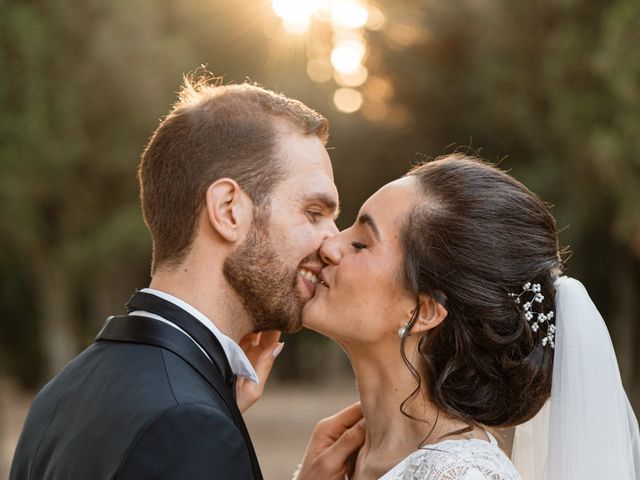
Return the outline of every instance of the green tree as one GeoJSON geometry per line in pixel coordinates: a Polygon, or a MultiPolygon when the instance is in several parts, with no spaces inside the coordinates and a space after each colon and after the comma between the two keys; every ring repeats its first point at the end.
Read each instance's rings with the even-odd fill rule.
{"type": "MultiPolygon", "coordinates": [[[[148,238],[142,225],[136,199],[135,167],[141,142],[152,128],[154,110],[159,114],[158,99],[164,99],[175,88],[176,76],[154,68],[160,53],[166,58],[176,56],[186,63],[191,59],[182,44],[166,34],[163,16],[148,3],[54,1],[45,3],[6,2],[0,19],[2,36],[0,47],[0,155],[3,173],[0,182],[0,233],[3,245],[23,266],[42,325],[48,369],[55,372],[77,351],[83,299],[89,312],[105,287],[119,284],[116,279],[126,265],[133,264],[138,276],[148,249],[148,238]],[[135,18],[146,18],[143,24],[136,23],[135,18]]],[[[131,285],[131,278],[127,275],[124,285],[131,285]]]]}

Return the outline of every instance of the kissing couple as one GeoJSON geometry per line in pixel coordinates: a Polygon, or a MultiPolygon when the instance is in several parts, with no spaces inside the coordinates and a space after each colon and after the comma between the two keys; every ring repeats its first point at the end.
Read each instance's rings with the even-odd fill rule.
{"type": "Polygon", "coordinates": [[[326,147],[328,120],[300,102],[250,84],[225,85],[187,79],[176,104],[151,137],[138,168],[142,212],[153,242],[152,283],[130,297],[127,314],[109,317],[93,343],[42,389],[30,408],[11,466],[10,480],[188,479],[257,480],[263,478],[241,413],[259,398],[281,344],[278,331],[294,332],[305,326],[333,339],[346,351],[354,369],[360,402],[317,424],[296,476],[297,480],[335,479],[434,480],[630,480],[640,478],[639,426],[622,386],[616,359],[605,324],[581,283],[565,276],[555,221],[545,203],[510,175],[479,159],[455,153],[414,167],[405,176],[382,187],[364,203],[353,225],[339,233],[334,222],[340,204],[326,147]],[[516,427],[510,457],[499,447],[497,429],[516,427]]]}

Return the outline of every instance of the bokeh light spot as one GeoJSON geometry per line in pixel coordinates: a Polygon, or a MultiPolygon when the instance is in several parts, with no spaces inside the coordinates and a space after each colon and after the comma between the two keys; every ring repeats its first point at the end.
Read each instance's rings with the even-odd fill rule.
{"type": "Polygon", "coordinates": [[[334,26],[340,28],[344,28],[355,29],[363,27],[367,24],[369,13],[366,7],[360,3],[355,1],[335,1],[332,6],[331,11],[331,21],[334,26]]]}
{"type": "Polygon", "coordinates": [[[333,73],[333,69],[331,65],[327,60],[321,59],[313,59],[308,62],[306,70],[309,77],[314,81],[319,83],[323,83],[328,81],[332,79],[333,73]]]}
{"type": "Polygon", "coordinates": [[[351,40],[342,40],[337,43],[331,54],[331,62],[335,69],[342,74],[350,74],[355,72],[361,67],[361,63],[365,54],[366,48],[363,42],[353,39],[351,40]]]}
{"type": "Polygon", "coordinates": [[[358,87],[365,83],[368,77],[368,72],[367,68],[361,65],[358,69],[353,72],[348,74],[344,74],[337,71],[334,72],[333,77],[337,84],[341,86],[348,87],[358,87]]]}
{"type": "Polygon", "coordinates": [[[381,30],[385,26],[386,22],[386,18],[382,11],[378,7],[374,6],[369,6],[368,11],[368,19],[366,25],[367,29],[376,31],[381,30]]]}
{"type": "Polygon", "coordinates": [[[362,107],[363,101],[363,96],[361,92],[352,88],[339,88],[334,94],[333,98],[334,104],[338,110],[344,113],[353,113],[357,111],[362,107]]]}
{"type": "Polygon", "coordinates": [[[364,92],[367,98],[384,101],[392,99],[394,93],[393,86],[388,79],[377,76],[370,76],[364,88],[364,92]]]}
{"type": "Polygon", "coordinates": [[[306,32],[310,26],[311,18],[314,12],[316,2],[309,0],[273,0],[272,5],[275,12],[282,20],[286,31],[295,34],[302,34],[306,32]]]}

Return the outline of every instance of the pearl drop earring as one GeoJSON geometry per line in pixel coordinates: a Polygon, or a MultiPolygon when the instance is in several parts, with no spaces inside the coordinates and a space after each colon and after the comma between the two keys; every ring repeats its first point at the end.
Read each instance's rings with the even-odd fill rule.
{"type": "Polygon", "coordinates": [[[401,338],[403,338],[407,332],[408,322],[407,325],[400,327],[398,331],[398,336],[401,338]]]}

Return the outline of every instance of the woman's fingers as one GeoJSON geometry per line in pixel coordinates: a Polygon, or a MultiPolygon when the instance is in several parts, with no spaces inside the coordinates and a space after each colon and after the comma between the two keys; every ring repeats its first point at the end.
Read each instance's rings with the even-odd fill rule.
{"type": "Polygon", "coordinates": [[[238,406],[243,413],[260,398],[264,391],[265,385],[273,367],[276,358],[282,350],[284,343],[278,342],[281,331],[267,331],[269,332],[254,333],[247,335],[241,340],[240,345],[249,360],[253,366],[259,380],[258,385],[250,380],[243,378],[239,378],[236,387],[236,391],[238,406]]]}
{"type": "Polygon", "coordinates": [[[316,428],[319,432],[319,438],[325,438],[333,443],[335,441],[346,431],[356,425],[363,417],[363,413],[360,402],[356,402],[337,413],[318,422],[316,428]]]}
{"type": "Polygon", "coordinates": [[[265,331],[267,332],[250,333],[246,335],[240,340],[239,345],[253,364],[265,349],[274,348],[276,343],[279,341],[281,332],[277,330],[265,331]]]}
{"type": "Polygon", "coordinates": [[[239,345],[246,353],[250,348],[258,343],[260,338],[261,333],[253,333],[253,332],[246,335],[240,340],[239,345]]]}
{"type": "Polygon", "coordinates": [[[258,343],[259,345],[267,347],[276,343],[279,341],[281,335],[281,331],[277,330],[268,330],[270,331],[261,332],[260,336],[258,343]]]}
{"type": "Polygon", "coordinates": [[[363,445],[365,438],[365,432],[366,432],[364,419],[360,419],[357,423],[343,432],[335,442],[324,454],[329,459],[329,463],[336,469],[343,467],[354,452],[363,445]]]}
{"type": "Polygon", "coordinates": [[[260,382],[260,385],[263,389],[272,370],[275,360],[282,350],[284,346],[284,342],[271,344],[269,347],[265,347],[257,359],[254,365],[255,370],[260,382]]]}
{"type": "Polygon", "coordinates": [[[315,428],[300,469],[297,475],[297,480],[314,480],[319,478],[327,480],[334,480],[343,479],[349,468],[349,458],[363,445],[365,438],[365,425],[360,404],[356,403],[333,416],[320,421],[315,428]]]}

